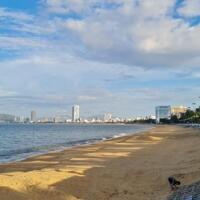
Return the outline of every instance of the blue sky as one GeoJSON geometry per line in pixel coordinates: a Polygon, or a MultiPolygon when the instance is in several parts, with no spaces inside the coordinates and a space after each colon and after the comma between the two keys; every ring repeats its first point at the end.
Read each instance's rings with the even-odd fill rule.
{"type": "Polygon", "coordinates": [[[1,113],[7,113],[25,116],[29,115],[31,110],[36,110],[39,116],[53,116],[57,113],[66,113],[70,116],[72,104],[80,104],[82,116],[96,115],[110,112],[114,115],[124,117],[143,116],[153,114],[156,105],[180,105],[191,106],[192,102],[200,103],[198,97],[200,93],[200,42],[199,38],[200,32],[200,0],[167,0],[163,1],[145,0],[56,0],[1,0],[0,5],[0,107],[1,113]]]}
{"type": "Polygon", "coordinates": [[[3,7],[10,8],[10,9],[17,10],[21,10],[26,12],[30,12],[34,14],[37,10],[39,1],[32,0],[26,1],[28,0],[19,0],[21,1],[15,0],[1,0],[0,4],[2,8],[3,7]]]}

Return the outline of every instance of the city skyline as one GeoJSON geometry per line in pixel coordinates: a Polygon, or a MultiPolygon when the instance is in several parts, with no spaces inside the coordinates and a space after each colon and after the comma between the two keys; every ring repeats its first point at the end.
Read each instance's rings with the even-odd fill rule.
{"type": "Polygon", "coordinates": [[[199,105],[200,101],[198,97],[200,93],[200,57],[199,53],[200,47],[199,37],[200,27],[199,11],[200,7],[198,0],[168,0],[156,2],[152,0],[135,0],[131,1],[121,0],[102,1],[98,0],[91,1],[83,0],[74,1],[70,0],[34,0],[26,1],[0,0],[0,50],[0,107],[1,113],[8,113],[26,117],[31,110],[36,110],[39,116],[51,116],[57,113],[70,113],[72,105],[77,104],[81,106],[81,111],[84,116],[88,116],[110,112],[114,116],[128,117],[135,116],[147,116],[153,114],[156,105],[183,105],[189,107],[195,102],[199,105]]]}
{"type": "Polygon", "coordinates": [[[5,116],[5,118],[9,118],[8,117],[15,119],[14,121],[18,122],[29,121],[34,123],[35,122],[45,123],[46,122],[67,122],[65,123],[72,122],[88,122],[93,121],[94,123],[97,119],[98,122],[102,122],[102,121],[106,122],[119,121],[127,120],[129,121],[133,120],[148,119],[155,119],[159,124],[159,119],[166,118],[170,116],[174,116],[174,115],[180,118],[183,113],[186,113],[186,111],[194,111],[200,108],[196,107],[192,108],[181,105],[159,105],[155,107],[155,112],[150,115],[131,116],[129,117],[113,116],[112,113],[108,112],[101,114],[97,114],[92,116],[88,116],[80,115],[80,106],[78,105],[73,105],[71,108],[71,113],[58,113],[51,116],[38,116],[37,112],[32,110],[30,113],[30,117],[28,116],[17,116],[13,114],[4,113],[0,113],[0,115],[5,116]]]}
{"type": "Polygon", "coordinates": [[[71,113],[71,117],[69,117],[69,115],[64,114],[51,116],[47,117],[48,116],[39,117],[37,116],[37,112],[35,111],[31,111],[30,114],[30,119],[29,117],[19,116],[7,114],[1,114],[0,112],[0,122],[21,123],[127,123],[134,122],[153,123],[159,123],[167,120],[169,123],[169,120],[174,123],[179,121],[179,120],[183,121],[187,119],[188,121],[188,119],[184,117],[191,114],[191,113],[195,115],[196,117],[195,112],[199,112],[198,111],[200,107],[194,107],[194,109],[191,109],[191,107],[186,107],[182,105],[177,106],[167,105],[160,105],[155,107],[155,115],[143,116],[137,116],[125,117],[125,118],[118,116],[113,116],[112,113],[107,112],[103,115],[89,116],[81,116],[80,113],[80,106],[78,105],[73,105],[72,108],[71,113]]]}

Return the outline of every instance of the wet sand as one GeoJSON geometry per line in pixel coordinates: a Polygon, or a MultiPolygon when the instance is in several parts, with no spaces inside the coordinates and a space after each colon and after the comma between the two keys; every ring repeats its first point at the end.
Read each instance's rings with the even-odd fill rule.
{"type": "Polygon", "coordinates": [[[51,153],[34,157],[15,163],[0,165],[0,200],[75,200],[79,199],[88,200],[164,200],[171,192],[167,182],[167,176],[174,176],[186,185],[200,180],[200,129],[187,128],[176,126],[157,126],[149,131],[134,136],[128,136],[87,146],[73,148],[60,152],[51,153]]]}

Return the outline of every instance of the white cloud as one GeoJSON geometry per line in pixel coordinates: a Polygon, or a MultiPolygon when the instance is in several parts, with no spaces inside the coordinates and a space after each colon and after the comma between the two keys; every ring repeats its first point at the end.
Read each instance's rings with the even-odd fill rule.
{"type": "MultiPolygon", "coordinates": [[[[60,21],[60,22],[67,31],[71,31],[72,35],[77,37],[87,49],[87,55],[91,58],[104,59],[104,61],[115,62],[119,62],[130,65],[139,65],[142,67],[159,67],[163,66],[168,67],[191,67],[194,59],[200,56],[196,53],[200,50],[200,42],[198,39],[200,31],[200,26],[191,27],[184,21],[180,19],[176,19],[172,17],[172,12],[175,5],[175,0],[167,0],[163,2],[150,0],[142,0],[138,1],[121,1],[122,5],[115,9],[111,9],[101,8],[94,10],[92,14],[87,15],[81,19],[71,19],[60,21]]],[[[84,4],[89,6],[91,2],[89,1],[84,4]]]]}
{"type": "Polygon", "coordinates": [[[13,91],[11,91],[8,89],[6,89],[0,86],[0,97],[5,97],[5,96],[9,97],[10,96],[18,94],[17,93],[13,91]]]}
{"type": "MultiPolygon", "coordinates": [[[[43,0],[43,4],[48,11],[55,13],[49,18],[47,13],[44,10],[44,15],[32,16],[22,12],[17,13],[3,8],[0,9],[0,15],[17,21],[16,23],[4,24],[4,28],[9,28],[20,32],[23,34],[33,34],[25,37],[1,36],[0,41],[1,47],[7,49],[17,49],[29,46],[34,49],[45,47],[49,51],[49,46],[62,49],[68,47],[68,51],[74,52],[78,52],[78,56],[84,56],[90,59],[95,59],[106,62],[119,63],[147,68],[170,67],[191,67],[199,65],[199,59],[200,43],[199,39],[200,30],[200,26],[190,27],[183,19],[176,19],[172,17],[173,11],[176,1],[174,0],[157,1],[153,0],[83,0],[43,0]],[[68,17],[68,12],[75,12],[78,18],[68,17]],[[56,14],[60,9],[62,14],[63,12],[65,17],[56,14]],[[119,6],[112,8],[111,4],[118,4],[119,6]],[[26,23],[26,19],[32,20],[32,23],[26,23]],[[50,39],[51,37],[57,39],[50,39]]],[[[185,3],[179,10],[188,7],[189,10],[194,11],[186,5],[196,5],[195,0],[185,1],[185,3]]]]}
{"type": "Polygon", "coordinates": [[[178,12],[182,15],[186,17],[191,17],[200,16],[200,1],[198,0],[186,0],[182,3],[184,4],[178,9],[178,12]]]}
{"type": "Polygon", "coordinates": [[[94,96],[80,95],[82,96],[78,96],[78,100],[81,102],[88,101],[93,101],[97,99],[98,98],[94,96]]]}
{"type": "Polygon", "coordinates": [[[33,49],[38,48],[42,48],[47,47],[47,43],[48,44],[46,41],[39,39],[41,38],[35,39],[32,38],[18,37],[0,36],[0,48],[4,49],[5,50],[25,50],[27,48],[33,49]]]}
{"type": "MultiPolygon", "coordinates": [[[[41,14],[36,13],[33,17],[23,13],[15,18],[16,12],[4,9],[0,11],[0,16],[2,32],[0,36],[0,47],[6,54],[5,50],[11,50],[18,53],[17,59],[9,55],[3,58],[6,60],[0,62],[0,77],[2,88],[6,88],[17,93],[7,104],[16,106],[17,111],[20,101],[25,111],[32,106],[47,112],[58,109],[71,109],[72,104],[79,103],[87,113],[108,111],[121,116],[153,113],[156,104],[188,104],[200,90],[194,83],[184,82],[184,78],[199,78],[200,57],[199,53],[200,49],[200,25],[191,27],[185,20],[172,18],[175,0],[102,0],[44,0],[46,6],[41,14]],[[183,88],[177,87],[176,77],[183,84],[183,88]]],[[[0,90],[0,94],[8,94],[5,89],[0,90]]]]}
{"type": "MultiPolygon", "coordinates": [[[[43,2],[47,7],[49,12],[62,14],[66,14],[70,12],[81,13],[83,13],[92,11],[96,6],[96,9],[100,8],[103,6],[105,7],[110,5],[113,4],[121,4],[125,2],[125,0],[86,0],[44,0],[43,2]]],[[[126,0],[127,2],[131,0],[126,0]]],[[[135,1],[137,0],[133,0],[135,1]]],[[[87,14],[89,13],[85,13],[87,14]]]]}
{"type": "Polygon", "coordinates": [[[23,12],[18,11],[18,12],[11,11],[5,8],[1,7],[0,8],[0,19],[3,18],[11,18],[15,20],[31,21],[33,20],[33,16],[25,13],[23,12]]]}
{"type": "Polygon", "coordinates": [[[48,9],[49,11],[55,13],[66,13],[72,11],[80,12],[81,11],[87,7],[88,5],[88,1],[86,1],[86,3],[82,0],[46,0],[45,4],[46,3],[48,7],[48,9]]]}
{"type": "Polygon", "coordinates": [[[176,19],[172,17],[174,8],[176,1],[174,0],[157,1],[153,0],[102,0],[44,0],[43,3],[48,11],[53,12],[53,17],[48,17],[48,13],[44,11],[44,15],[34,16],[34,23],[28,23],[18,20],[17,24],[10,24],[6,25],[8,28],[30,34],[36,35],[38,39],[30,36],[30,39],[24,38],[10,38],[3,36],[1,41],[2,45],[5,49],[10,49],[12,44],[16,44],[20,43],[24,46],[28,46],[28,42],[33,48],[39,48],[45,45],[48,52],[50,46],[62,49],[68,47],[67,53],[77,52],[77,56],[84,56],[85,58],[107,62],[125,64],[131,66],[139,66],[145,68],[174,68],[179,67],[190,68],[199,65],[199,59],[200,43],[199,39],[200,30],[200,26],[196,26],[190,27],[188,23],[181,19],[176,19]],[[68,12],[75,12],[77,17],[73,18],[73,14],[68,16],[68,12]],[[56,14],[59,11],[64,14],[64,17],[56,14]],[[120,5],[112,8],[112,3],[120,5]],[[49,40],[47,46],[45,40],[49,40]],[[52,37],[56,39],[48,39],[52,37]]]}
{"type": "MultiPolygon", "coordinates": [[[[106,112],[111,112],[116,116],[121,116],[125,117],[132,116],[153,114],[155,105],[164,105],[168,104],[177,105],[182,104],[187,106],[200,91],[199,87],[195,86],[191,87],[173,88],[163,88],[158,85],[153,87],[143,85],[146,81],[157,80],[170,80],[174,74],[174,71],[170,71],[165,70],[164,73],[160,70],[145,70],[141,68],[134,68],[123,65],[103,64],[99,62],[90,61],[64,54],[60,55],[57,51],[51,54],[47,53],[41,53],[24,58],[1,62],[0,65],[1,72],[0,77],[3,87],[6,86],[16,93],[11,93],[5,98],[0,98],[0,107],[2,111],[6,111],[2,105],[6,105],[17,113],[23,112],[26,113],[32,108],[36,109],[42,115],[53,115],[57,110],[66,109],[70,114],[72,105],[76,103],[80,104],[82,115],[88,116],[106,112]],[[126,81],[134,81],[130,84],[126,85],[126,81]],[[107,77],[110,81],[104,81],[107,77]],[[112,86],[118,89],[112,90],[112,86]],[[137,83],[139,87],[133,83],[137,83]]],[[[4,88],[4,96],[7,96],[7,94],[4,88]]],[[[178,70],[175,72],[183,72],[178,70]]]]}

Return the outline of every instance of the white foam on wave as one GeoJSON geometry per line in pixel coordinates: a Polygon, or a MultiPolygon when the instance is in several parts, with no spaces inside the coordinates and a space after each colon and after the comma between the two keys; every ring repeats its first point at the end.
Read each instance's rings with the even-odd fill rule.
{"type": "Polygon", "coordinates": [[[122,134],[114,135],[113,138],[118,138],[123,137],[127,135],[126,133],[120,133],[122,134]]]}

